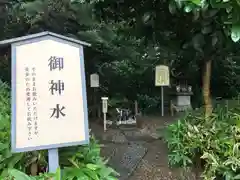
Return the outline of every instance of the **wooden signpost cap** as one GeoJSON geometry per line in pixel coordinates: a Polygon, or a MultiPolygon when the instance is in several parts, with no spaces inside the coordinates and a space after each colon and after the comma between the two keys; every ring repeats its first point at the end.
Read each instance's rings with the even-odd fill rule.
{"type": "Polygon", "coordinates": [[[108,97],[103,97],[100,99],[104,100],[108,100],[108,97]]]}
{"type": "Polygon", "coordinates": [[[58,34],[52,32],[46,31],[43,32],[37,33],[24,36],[14,38],[10,39],[8,39],[0,41],[0,46],[4,46],[19,42],[25,41],[33,39],[41,38],[47,36],[49,36],[64,40],[70,42],[81,45],[90,47],[92,45],[86,42],[82,41],[72,38],[58,34]]]}

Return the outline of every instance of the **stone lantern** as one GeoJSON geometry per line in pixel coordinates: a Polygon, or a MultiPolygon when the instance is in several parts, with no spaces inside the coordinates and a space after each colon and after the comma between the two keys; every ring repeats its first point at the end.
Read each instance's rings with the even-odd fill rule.
{"type": "Polygon", "coordinates": [[[174,104],[176,111],[185,111],[189,109],[192,109],[191,101],[191,97],[193,94],[192,90],[192,86],[188,85],[177,85],[175,89],[175,92],[173,93],[174,99],[174,104]]]}

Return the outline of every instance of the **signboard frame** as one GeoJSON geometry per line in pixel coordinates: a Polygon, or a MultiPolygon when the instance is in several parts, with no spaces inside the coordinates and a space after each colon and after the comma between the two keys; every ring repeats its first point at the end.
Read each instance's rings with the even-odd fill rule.
{"type": "Polygon", "coordinates": [[[108,111],[108,97],[101,97],[102,101],[102,110],[104,117],[104,133],[107,129],[107,125],[106,114],[108,111]]]}
{"type": "MultiPolygon", "coordinates": [[[[165,65],[159,65],[155,67],[155,86],[169,86],[170,84],[170,76],[169,67],[165,65]],[[167,78],[166,76],[167,80],[167,83],[163,84],[158,83],[157,81],[159,70],[161,70],[165,72],[166,73],[167,71],[167,78]]],[[[164,81],[165,83],[165,80],[164,81]]]]}
{"type": "MultiPolygon", "coordinates": [[[[56,149],[62,147],[79,145],[88,144],[89,142],[88,113],[87,104],[86,87],[86,83],[84,59],[83,48],[82,44],[85,45],[85,44],[79,41],[49,32],[45,32],[43,33],[35,34],[35,36],[33,35],[18,38],[11,40],[6,40],[5,42],[10,41],[7,43],[11,44],[12,52],[11,51],[12,61],[11,59],[12,67],[11,66],[12,74],[12,87],[11,92],[12,90],[11,107],[12,111],[11,118],[11,144],[12,152],[22,152],[39,150],[48,149],[56,149]],[[82,90],[84,117],[84,128],[85,138],[83,141],[73,142],[66,142],[66,143],[43,145],[20,148],[16,148],[16,129],[17,131],[16,122],[16,78],[17,74],[16,63],[16,51],[18,46],[23,45],[34,43],[42,41],[43,40],[52,40],[57,42],[62,43],[75,47],[79,48],[80,68],[80,72],[82,83],[82,90]]],[[[3,40],[0,44],[4,44],[3,40]]],[[[80,117],[79,120],[81,120],[80,117]]]]}
{"type": "Polygon", "coordinates": [[[170,86],[170,76],[169,67],[165,65],[159,65],[155,67],[155,86],[160,86],[161,88],[161,115],[164,116],[164,86],[170,86]],[[164,83],[162,84],[157,82],[159,70],[165,71],[163,72],[166,73],[167,71],[167,77],[164,77],[168,79],[167,80],[165,79],[164,82],[165,82],[165,80],[168,82],[166,83],[164,83]]]}
{"type": "Polygon", "coordinates": [[[94,73],[90,75],[90,87],[94,88],[98,88],[100,86],[99,79],[99,75],[96,73],[94,73]],[[97,82],[96,80],[95,82],[93,77],[97,77],[97,82]]]}

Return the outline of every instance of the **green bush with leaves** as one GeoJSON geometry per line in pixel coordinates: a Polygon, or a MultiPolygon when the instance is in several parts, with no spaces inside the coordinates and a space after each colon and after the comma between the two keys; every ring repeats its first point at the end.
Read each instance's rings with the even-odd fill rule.
{"type": "Polygon", "coordinates": [[[147,114],[159,112],[160,102],[161,104],[161,98],[158,96],[150,96],[146,94],[138,94],[137,97],[137,101],[138,99],[139,106],[143,114],[147,114]]]}
{"type": "Polygon", "coordinates": [[[240,179],[240,109],[237,108],[229,110],[226,108],[217,108],[214,112],[207,120],[202,112],[194,113],[190,113],[176,122],[175,124],[169,125],[165,133],[165,139],[167,143],[169,151],[169,163],[171,166],[184,167],[194,167],[202,170],[202,177],[206,180],[211,180],[216,179],[223,180],[231,180],[240,179]]]}
{"type": "Polygon", "coordinates": [[[8,180],[15,180],[13,179],[20,180],[45,180],[49,179],[54,178],[54,180],[61,180],[61,172],[59,168],[56,173],[48,173],[40,174],[37,176],[30,176],[18,170],[14,169],[8,169],[5,174],[0,176],[0,179],[3,180],[1,179],[8,180]]]}
{"type": "MultiPolygon", "coordinates": [[[[10,89],[8,85],[0,81],[0,179],[14,179],[10,177],[13,177],[18,180],[24,179],[39,180],[47,179],[53,176],[56,177],[58,173],[54,174],[54,175],[46,173],[47,167],[47,155],[46,151],[40,151],[21,153],[12,153],[10,147],[10,112],[10,89]]],[[[107,166],[107,161],[103,159],[100,155],[101,147],[92,135],[89,145],[70,147],[60,149],[60,163],[62,180],[71,180],[75,179],[88,180],[114,180],[119,174],[111,168],[107,166]]]]}

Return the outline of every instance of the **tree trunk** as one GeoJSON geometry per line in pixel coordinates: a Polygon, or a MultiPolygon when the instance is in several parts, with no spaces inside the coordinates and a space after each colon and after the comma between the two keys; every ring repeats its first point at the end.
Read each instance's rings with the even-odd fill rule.
{"type": "Polygon", "coordinates": [[[209,59],[209,60],[205,62],[205,65],[203,73],[203,79],[202,83],[203,89],[203,96],[205,112],[205,117],[209,117],[212,113],[212,108],[213,110],[211,97],[210,93],[211,77],[212,60],[213,59],[209,59]]]}
{"type": "Polygon", "coordinates": [[[30,173],[32,176],[36,176],[38,172],[38,166],[37,162],[35,162],[31,164],[30,167],[30,173]]]}

